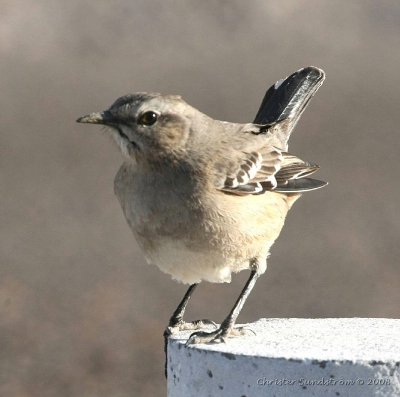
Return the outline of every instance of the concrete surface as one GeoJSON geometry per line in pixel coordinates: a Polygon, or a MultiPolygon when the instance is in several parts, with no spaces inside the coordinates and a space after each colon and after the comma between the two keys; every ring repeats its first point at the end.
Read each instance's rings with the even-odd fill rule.
{"type": "Polygon", "coordinates": [[[185,332],[175,335],[170,339],[168,347],[168,397],[176,397],[227,396],[231,397],[284,396],[400,396],[400,320],[394,319],[354,318],[319,319],[262,319],[247,326],[256,334],[230,339],[227,343],[186,347],[185,342],[191,333],[185,332]]]}

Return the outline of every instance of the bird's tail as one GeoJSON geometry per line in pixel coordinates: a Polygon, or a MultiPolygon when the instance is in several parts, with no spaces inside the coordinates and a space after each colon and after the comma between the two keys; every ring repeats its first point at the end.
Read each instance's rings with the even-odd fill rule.
{"type": "Polygon", "coordinates": [[[267,90],[259,110],[254,120],[254,124],[274,124],[280,122],[284,122],[276,132],[278,140],[282,143],[282,148],[287,148],[287,143],[291,133],[301,115],[311,99],[323,82],[325,78],[325,74],[323,70],[311,66],[299,70],[288,77],[278,81],[267,90]]]}

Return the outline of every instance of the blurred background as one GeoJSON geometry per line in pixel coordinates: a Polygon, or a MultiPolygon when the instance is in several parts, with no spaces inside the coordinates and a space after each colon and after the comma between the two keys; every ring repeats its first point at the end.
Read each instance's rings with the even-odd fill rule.
{"type": "MultiPolygon", "coordinates": [[[[0,168],[1,199],[0,212],[0,396],[165,396],[162,331],[186,288],[144,261],[113,194],[113,179],[122,157],[99,128],[75,124],[77,116],[107,108],[118,96],[135,91],[152,91],[182,95],[192,105],[215,118],[238,122],[252,122],[267,87],[301,67],[313,64],[326,70],[327,80],[313,100],[292,136],[290,149],[300,157],[322,165],[318,177],[330,181],[329,187],[306,195],[293,207],[280,238],[273,248],[267,273],[259,280],[238,321],[249,322],[264,317],[400,317],[399,227],[400,223],[398,173],[400,102],[400,3],[396,0],[323,1],[319,0],[285,1],[158,1],[134,0],[99,1],[2,0],[0,22],[0,168]]],[[[202,284],[195,293],[187,314],[188,319],[207,317],[220,322],[228,312],[249,274],[242,272],[229,285],[202,284]]]]}

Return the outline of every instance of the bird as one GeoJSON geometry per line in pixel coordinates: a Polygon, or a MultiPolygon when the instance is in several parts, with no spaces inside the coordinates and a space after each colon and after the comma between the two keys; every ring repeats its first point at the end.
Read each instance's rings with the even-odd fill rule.
{"type": "Polygon", "coordinates": [[[147,261],[189,287],[170,319],[164,334],[165,338],[180,330],[193,330],[186,345],[224,342],[229,337],[246,333],[243,328],[235,327],[236,319],[257,280],[266,270],[271,247],[280,234],[287,214],[294,203],[303,193],[324,187],[328,183],[309,177],[320,167],[288,152],[288,141],[291,133],[309,102],[325,79],[324,70],[311,66],[300,69],[268,88],[253,123],[237,123],[215,120],[185,102],[181,96],[139,92],[120,97],[106,110],[79,117],[76,122],[103,125],[122,153],[124,161],[114,179],[114,190],[129,226],[147,261]],[[231,281],[232,274],[249,269],[249,277],[231,310],[219,326],[211,320],[183,321],[184,313],[192,293],[201,282],[222,283],[231,281]]]}

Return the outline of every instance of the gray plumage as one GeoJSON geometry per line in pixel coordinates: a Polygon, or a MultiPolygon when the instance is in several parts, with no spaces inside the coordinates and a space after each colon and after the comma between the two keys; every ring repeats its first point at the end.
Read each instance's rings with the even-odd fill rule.
{"type": "MultiPolygon", "coordinates": [[[[106,111],[82,117],[77,121],[105,125],[123,153],[125,160],[115,179],[115,191],[129,225],[147,260],[180,281],[191,284],[203,281],[218,282],[230,281],[231,273],[251,268],[254,278],[264,272],[270,248],[281,231],[287,212],[303,192],[323,187],[325,183],[308,177],[320,168],[289,153],[287,143],[291,132],[312,96],[323,82],[324,74],[320,69],[310,67],[301,70],[272,86],[267,92],[254,123],[240,124],[214,120],[188,104],[179,96],[139,93],[121,97],[106,111]]],[[[231,333],[235,317],[231,316],[229,331],[231,333]]]]}

